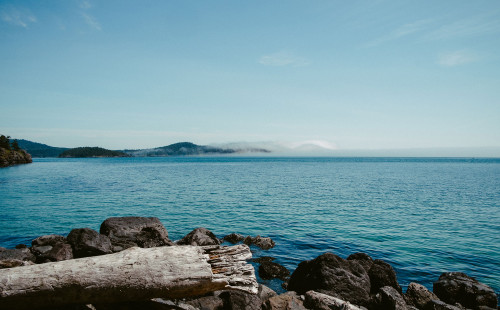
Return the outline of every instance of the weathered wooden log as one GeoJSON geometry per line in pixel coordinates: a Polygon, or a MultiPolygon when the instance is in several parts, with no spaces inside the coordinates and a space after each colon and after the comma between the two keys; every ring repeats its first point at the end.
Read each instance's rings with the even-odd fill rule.
{"type": "Polygon", "coordinates": [[[150,299],[158,297],[169,298],[180,298],[199,295],[222,289],[235,289],[257,294],[258,287],[253,267],[245,262],[252,256],[247,245],[238,245],[229,247],[215,246],[183,246],[148,248],[132,248],[113,254],[0,270],[0,309],[30,309],[75,304],[108,303],[150,299]]]}

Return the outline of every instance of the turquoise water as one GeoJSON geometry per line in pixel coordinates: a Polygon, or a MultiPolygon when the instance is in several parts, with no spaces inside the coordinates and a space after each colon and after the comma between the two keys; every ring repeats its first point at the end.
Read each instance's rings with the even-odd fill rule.
{"type": "MultiPolygon", "coordinates": [[[[493,287],[498,294],[500,290],[500,159],[328,158],[252,158],[230,157],[182,157],[174,158],[36,159],[33,164],[0,169],[0,246],[12,247],[20,243],[30,244],[31,240],[43,234],[67,234],[72,228],[89,227],[98,231],[101,221],[113,216],[158,216],[168,230],[171,239],[179,239],[193,229],[202,225],[221,237],[232,232],[273,237],[278,246],[268,251],[256,250],[255,255],[275,256],[277,261],[293,271],[299,262],[330,251],[344,257],[359,251],[389,262],[395,267],[400,284],[405,287],[414,280],[430,288],[443,271],[464,272],[493,287]]],[[[279,290],[279,282],[270,281],[268,285],[279,290]]]]}

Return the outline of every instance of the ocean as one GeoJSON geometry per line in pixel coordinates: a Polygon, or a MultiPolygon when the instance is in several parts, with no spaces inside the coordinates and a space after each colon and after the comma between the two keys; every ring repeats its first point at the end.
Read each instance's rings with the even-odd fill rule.
{"type": "MultiPolygon", "coordinates": [[[[150,158],[35,159],[32,164],[0,169],[0,246],[10,248],[21,243],[30,245],[32,239],[45,234],[68,234],[71,229],[87,227],[97,230],[107,217],[122,216],[158,217],[166,227],[172,240],[176,240],[198,227],[207,227],[219,237],[235,232],[245,235],[272,237],[277,247],[267,251],[254,248],[254,256],[272,256],[292,272],[301,261],[314,258],[327,251],[345,258],[352,253],[364,252],[376,259],[383,259],[394,267],[404,292],[409,282],[417,282],[431,289],[441,273],[451,271],[464,272],[489,285],[500,294],[500,159],[442,158],[323,158],[257,157],[166,157],[150,158]]],[[[280,280],[260,281],[279,292],[283,291],[280,280]]]]}

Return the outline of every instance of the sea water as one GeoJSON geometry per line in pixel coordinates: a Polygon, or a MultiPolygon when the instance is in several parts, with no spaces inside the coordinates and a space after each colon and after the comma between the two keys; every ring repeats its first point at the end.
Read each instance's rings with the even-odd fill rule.
{"type": "MultiPolygon", "coordinates": [[[[179,239],[196,227],[207,227],[219,237],[235,232],[245,235],[272,237],[277,247],[267,251],[254,248],[254,256],[272,256],[292,272],[301,261],[314,258],[328,251],[345,258],[352,253],[363,252],[388,262],[395,268],[399,282],[405,288],[412,280],[431,288],[441,273],[451,271],[464,272],[491,286],[498,294],[500,290],[500,159],[412,158],[284,158],[262,157],[177,157],[168,158],[35,159],[32,164],[0,169],[0,246],[10,248],[20,243],[31,245],[31,240],[41,235],[54,233],[65,235],[73,228],[89,227],[98,231],[101,223],[108,217],[121,216],[158,217],[166,227],[172,240],[179,239]]],[[[280,281],[262,281],[280,292],[280,281]]]]}

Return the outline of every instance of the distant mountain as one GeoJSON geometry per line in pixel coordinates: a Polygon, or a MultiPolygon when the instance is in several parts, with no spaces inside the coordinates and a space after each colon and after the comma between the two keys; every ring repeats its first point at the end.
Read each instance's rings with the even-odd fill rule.
{"type": "Polygon", "coordinates": [[[69,148],[54,147],[43,144],[30,141],[22,139],[18,140],[19,147],[27,151],[33,157],[57,157],[63,152],[69,149],[69,148]]]}
{"type": "Polygon", "coordinates": [[[98,147],[79,147],[77,148],[69,149],[61,153],[58,157],[65,158],[78,158],[99,157],[126,157],[131,156],[120,151],[113,151],[98,147]]]}
{"type": "Polygon", "coordinates": [[[209,146],[196,145],[196,144],[189,142],[181,142],[173,144],[167,146],[149,149],[135,150],[124,150],[124,152],[132,156],[140,157],[141,156],[153,157],[158,156],[175,156],[198,155],[230,154],[238,152],[233,149],[228,149],[209,146]]]}

